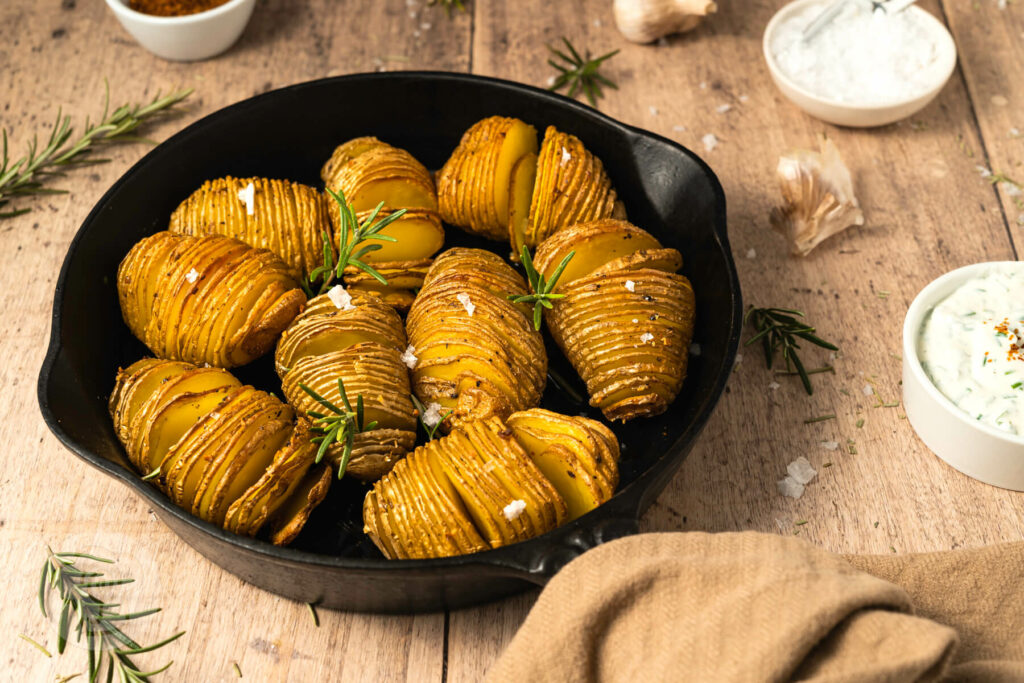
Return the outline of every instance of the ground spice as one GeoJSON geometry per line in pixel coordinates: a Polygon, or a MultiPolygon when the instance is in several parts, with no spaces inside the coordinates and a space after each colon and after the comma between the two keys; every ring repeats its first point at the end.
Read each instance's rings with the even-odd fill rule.
{"type": "Polygon", "coordinates": [[[229,0],[129,0],[129,7],[133,10],[150,15],[161,16],[183,16],[206,11],[226,3],[229,0]]]}

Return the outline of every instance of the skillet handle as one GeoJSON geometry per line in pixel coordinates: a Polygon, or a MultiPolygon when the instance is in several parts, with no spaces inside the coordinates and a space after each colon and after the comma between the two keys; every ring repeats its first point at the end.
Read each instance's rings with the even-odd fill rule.
{"type": "Polygon", "coordinates": [[[531,549],[530,555],[525,557],[514,567],[509,567],[515,576],[540,586],[544,585],[567,564],[587,551],[607,542],[638,533],[640,524],[635,516],[614,516],[577,528],[567,527],[562,534],[556,534],[546,543],[531,549]]]}

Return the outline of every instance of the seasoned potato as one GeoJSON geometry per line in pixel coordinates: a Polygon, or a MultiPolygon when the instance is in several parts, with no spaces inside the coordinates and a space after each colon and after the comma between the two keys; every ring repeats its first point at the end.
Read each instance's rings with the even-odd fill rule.
{"type": "Polygon", "coordinates": [[[414,559],[467,554],[526,540],[556,528],[610,499],[618,478],[618,443],[605,427],[588,418],[564,416],[537,409],[512,414],[507,423],[495,416],[463,423],[445,437],[426,443],[401,461],[366,494],[363,506],[364,530],[387,558],[414,559]]]}
{"type": "Polygon", "coordinates": [[[514,258],[518,256],[524,244],[532,249],[557,231],[572,225],[610,217],[625,218],[625,213],[600,160],[588,151],[579,139],[548,126],[539,152],[528,212],[522,207],[526,195],[519,195],[516,200],[519,204],[514,212],[513,220],[509,226],[514,258]]]}
{"type": "Polygon", "coordinates": [[[520,276],[498,256],[485,250],[456,248],[442,253],[426,274],[423,287],[410,309],[407,321],[409,341],[418,360],[413,370],[413,388],[418,398],[426,405],[434,402],[453,413],[446,419],[444,429],[468,420],[496,415],[500,417],[538,405],[546,381],[547,359],[541,335],[534,329],[526,306],[509,303],[507,296],[526,294],[526,285],[520,276]]]}
{"type": "MultiPolygon", "coordinates": [[[[365,425],[376,420],[377,428],[357,434],[346,474],[361,479],[373,480],[385,473],[412,448],[416,438],[417,420],[411,397],[408,369],[401,357],[407,346],[402,320],[393,309],[375,297],[359,296],[346,306],[337,307],[328,294],[311,299],[307,308],[282,335],[275,354],[275,364],[286,400],[304,417],[311,412],[326,412],[317,402],[298,385],[303,384],[335,405],[342,404],[338,383],[341,378],[352,405],[361,394],[365,408],[365,425]]],[[[342,445],[334,444],[327,450],[327,456],[337,465],[342,455],[342,445]]]]}
{"type": "Polygon", "coordinates": [[[493,116],[478,122],[466,131],[456,149],[437,175],[438,198],[442,218],[447,222],[473,233],[504,241],[509,236],[510,195],[522,196],[528,184],[532,190],[531,165],[538,151],[537,134],[533,127],[515,118],[493,116]]]}
{"type": "Polygon", "coordinates": [[[146,475],[179,506],[202,519],[239,534],[253,536],[266,526],[274,543],[285,544],[294,539],[316,505],[323,500],[330,482],[330,468],[313,464],[317,447],[310,442],[307,426],[301,422],[296,428],[292,409],[271,395],[243,385],[225,370],[179,362],[146,358],[119,372],[109,405],[116,431],[137,471],[146,475]]]}
{"type": "Polygon", "coordinates": [[[305,296],[283,262],[269,250],[252,248],[237,240],[217,235],[194,237],[164,231],[143,239],[132,248],[118,268],[117,286],[123,318],[133,333],[158,357],[230,368],[245,364],[269,351],[280,333],[303,307],[305,296]]]}
{"type": "MultiPolygon", "coordinates": [[[[345,285],[353,291],[377,296],[400,311],[407,311],[432,256],[443,246],[444,237],[433,180],[426,168],[407,152],[372,137],[364,137],[351,140],[338,147],[321,171],[321,176],[329,190],[342,193],[353,208],[361,225],[382,201],[384,206],[377,215],[378,221],[403,208],[406,213],[385,227],[380,234],[392,237],[395,241],[374,241],[368,243],[381,247],[364,255],[363,260],[374,267],[389,283],[385,286],[365,272],[352,267],[347,269],[344,276],[345,285]]],[[[334,228],[334,244],[341,244],[341,224],[339,206],[330,199],[330,213],[334,228]]]]}
{"type": "Polygon", "coordinates": [[[600,408],[609,420],[625,420],[663,413],[679,392],[685,377],[695,313],[695,296],[688,279],[675,273],[683,261],[677,251],[663,248],[652,235],[624,221],[608,219],[563,228],[539,246],[533,261],[539,273],[548,277],[571,250],[576,253],[558,280],[555,291],[566,296],[553,302],[553,308],[544,313],[551,334],[587,384],[591,405],[600,408]]]}
{"type": "Polygon", "coordinates": [[[178,206],[171,216],[169,231],[196,236],[216,234],[232,237],[256,248],[268,249],[278,255],[290,268],[294,277],[303,278],[323,262],[323,236],[332,232],[325,199],[316,188],[289,181],[256,177],[238,178],[229,176],[208,181],[178,206]],[[247,187],[253,185],[252,202],[247,201],[247,187]]]}

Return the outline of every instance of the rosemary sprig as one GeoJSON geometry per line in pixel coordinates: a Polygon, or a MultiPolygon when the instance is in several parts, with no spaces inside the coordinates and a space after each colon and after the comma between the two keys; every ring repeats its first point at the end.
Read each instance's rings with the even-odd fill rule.
{"type": "Polygon", "coordinates": [[[575,251],[571,251],[561,262],[554,272],[549,280],[536,270],[527,247],[523,244],[521,252],[521,260],[529,282],[532,293],[518,296],[509,294],[506,298],[514,303],[534,303],[534,328],[539,331],[541,326],[541,320],[543,308],[552,309],[551,301],[564,298],[564,294],[552,293],[564,269],[575,255],[575,251]]]}
{"type": "Polygon", "coordinates": [[[424,420],[424,416],[428,409],[422,403],[413,393],[409,395],[417,411],[419,421],[426,433],[428,441],[433,440],[441,425],[454,411],[450,409],[442,414],[437,422],[432,426],[428,425],[424,420]]]}
{"type": "Polygon", "coordinates": [[[143,673],[129,657],[158,649],[181,637],[185,632],[180,632],[153,645],[142,646],[129,637],[116,626],[116,622],[141,618],[159,612],[159,608],[124,614],[117,612],[118,604],[108,603],[94,596],[88,589],[121,585],[133,582],[132,578],[118,579],[103,579],[104,573],[96,571],[85,571],[75,565],[77,559],[113,564],[112,560],[81,553],[66,552],[56,553],[47,546],[47,557],[42,569],[38,597],[40,609],[45,617],[47,599],[53,590],[57,591],[62,602],[58,623],[57,652],[63,654],[72,629],[72,620],[77,617],[75,628],[76,640],[80,642],[85,638],[88,655],[88,671],[90,683],[97,681],[105,661],[107,672],[106,681],[111,681],[116,673],[118,682],[145,683],[151,677],[168,669],[173,661],[156,670],[143,673]]]}
{"type": "Polygon", "coordinates": [[[788,371],[795,371],[799,376],[807,394],[814,394],[808,373],[796,352],[800,347],[797,340],[802,339],[822,348],[837,351],[838,347],[814,335],[815,328],[797,320],[795,316],[803,318],[804,314],[797,310],[781,308],[752,308],[745,314],[744,323],[751,323],[756,333],[745,342],[746,347],[760,340],[764,352],[767,368],[771,370],[776,352],[780,351],[788,371]]]}
{"type": "Polygon", "coordinates": [[[618,49],[593,59],[587,50],[585,58],[581,56],[568,39],[563,36],[562,40],[568,53],[548,45],[549,50],[560,62],[550,57],[547,62],[559,72],[548,89],[554,91],[568,86],[567,96],[574,97],[581,92],[585,94],[591,105],[596,107],[598,98],[603,97],[602,85],[614,89],[618,89],[617,85],[598,71],[603,63],[618,53],[618,49]]]}
{"type": "Polygon", "coordinates": [[[396,242],[395,237],[380,234],[381,230],[405,214],[405,209],[398,210],[379,220],[376,218],[385,205],[383,201],[360,223],[355,211],[340,189],[338,193],[326,187],[327,192],[338,205],[340,217],[340,240],[337,259],[335,264],[333,247],[326,231],[322,232],[324,264],[311,271],[307,282],[301,283],[308,296],[313,297],[313,287],[320,281],[316,294],[322,294],[329,290],[336,279],[340,279],[346,267],[354,266],[368,273],[382,284],[387,286],[387,280],[377,271],[362,260],[366,255],[383,247],[381,244],[367,244],[355,249],[361,244],[369,240],[376,240],[384,242],[396,242]]]}
{"type": "Polygon", "coordinates": [[[440,6],[444,8],[449,18],[451,18],[453,10],[462,11],[467,11],[463,0],[428,0],[427,5],[430,6],[440,6]]]}
{"type": "MultiPolygon", "coordinates": [[[[110,160],[92,156],[98,146],[106,143],[135,142],[141,139],[131,134],[143,123],[168,110],[189,96],[193,89],[175,92],[163,97],[159,94],[147,105],[122,105],[109,112],[109,86],[106,86],[103,114],[98,122],[93,125],[87,117],[82,133],[74,139],[71,118],[59,110],[46,142],[40,150],[38,135],[33,136],[26,155],[12,163],[8,155],[7,129],[2,130],[2,152],[0,156],[0,210],[18,197],[48,194],[63,194],[67,191],[46,186],[53,178],[64,175],[67,170],[79,166],[103,163],[110,160]]],[[[30,207],[0,211],[0,219],[21,215],[32,211],[30,207]]]]}
{"type": "Polygon", "coordinates": [[[348,465],[354,444],[355,434],[374,429],[377,425],[377,420],[364,425],[364,404],[362,395],[357,396],[355,409],[353,410],[342,381],[339,376],[337,384],[344,408],[340,408],[303,383],[299,383],[299,387],[311,397],[333,414],[326,414],[310,410],[307,414],[315,420],[312,431],[318,435],[310,440],[320,445],[314,461],[319,464],[330,445],[337,443],[343,444],[343,450],[338,469],[338,480],[343,477],[348,465]]]}

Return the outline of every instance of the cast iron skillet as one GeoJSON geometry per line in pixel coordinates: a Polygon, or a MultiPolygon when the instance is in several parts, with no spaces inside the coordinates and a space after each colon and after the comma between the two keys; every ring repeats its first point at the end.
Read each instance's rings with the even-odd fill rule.
{"type": "MultiPolygon", "coordinates": [[[[343,609],[383,612],[410,612],[468,605],[505,596],[546,581],[566,563],[593,546],[637,531],[637,518],[655,499],[684,459],[723,391],[737,351],[742,309],[739,286],[727,240],[724,192],[712,171],[695,154],[664,138],[621,124],[580,103],[521,84],[462,74],[408,72],[356,75],[308,82],[259,95],[207,116],[156,147],[117,181],[89,214],[70,246],[55,291],[51,342],[39,377],[38,398],[45,423],[69,450],[140,494],[166,524],[201,554],[248,582],[288,598],[343,609]],[[610,502],[570,524],[529,542],[450,560],[386,561],[363,536],[360,509],[365,486],[345,479],[335,486],[292,547],[282,548],[226,532],[181,511],[131,470],[105,407],[117,370],[148,353],[122,323],[114,281],[118,263],[139,238],[165,228],[172,209],[206,179],[225,175],[287,178],[319,186],[319,168],[340,141],[369,134],[409,150],[430,168],[439,168],[470,124],[492,114],[520,117],[542,131],[549,124],[576,135],[603,161],[634,222],[655,234],[665,245],[680,249],[697,297],[696,340],[703,352],[692,360],[681,395],[665,415],[614,427],[623,447],[620,488],[610,502]]],[[[279,390],[269,361],[264,359],[237,372],[241,379],[268,390],[279,390]]],[[[562,412],[594,414],[550,383],[542,405],[562,412]]],[[[508,246],[474,241],[455,229],[447,230],[447,245],[486,246],[507,256],[508,246]]],[[[577,377],[558,350],[550,347],[551,366],[561,377],[577,377]]]]}

